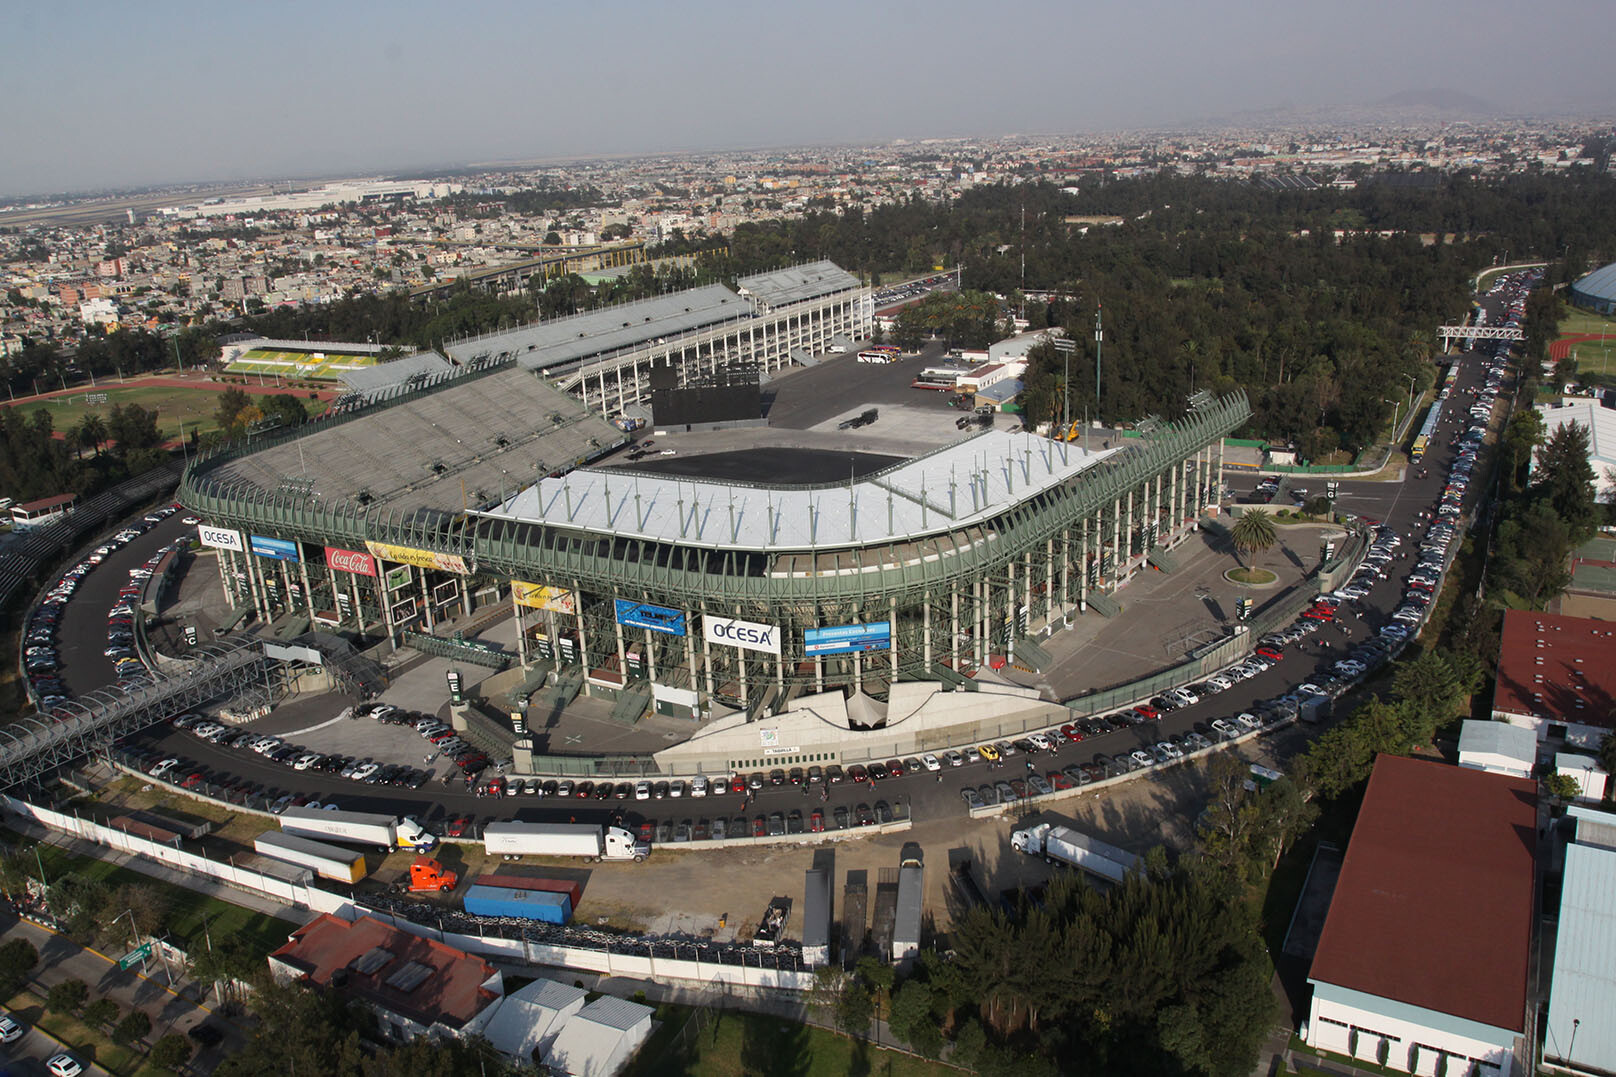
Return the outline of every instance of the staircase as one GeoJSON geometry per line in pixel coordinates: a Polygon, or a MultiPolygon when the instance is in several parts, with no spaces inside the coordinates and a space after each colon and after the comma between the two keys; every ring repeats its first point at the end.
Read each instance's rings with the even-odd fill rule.
{"type": "Polygon", "coordinates": [[[1099,590],[1090,590],[1086,597],[1087,606],[1107,618],[1113,618],[1121,613],[1123,607],[1114,597],[1099,590]]]}
{"type": "Polygon", "coordinates": [[[310,633],[309,641],[321,654],[328,670],[343,688],[360,700],[372,699],[381,693],[388,684],[384,671],[378,663],[356,651],[348,641],[337,635],[325,632],[310,633]]]}
{"type": "Polygon", "coordinates": [[[1051,655],[1032,640],[1024,636],[1016,636],[1013,649],[1015,663],[1034,672],[1043,672],[1054,664],[1051,655]]]}
{"type": "Polygon", "coordinates": [[[643,717],[652,699],[650,683],[644,680],[638,680],[630,683],[622,692],[612,709],[610,719],[627,725],[634,725],[643,717]]]}
{"type": "Polygon", "coordinates": [[[1154,546],[1147,554],[1147,562],[1164,573],[1176,572],[1179,567],[1174,559],[1166,549],[1160,546],[1154,546]]]}

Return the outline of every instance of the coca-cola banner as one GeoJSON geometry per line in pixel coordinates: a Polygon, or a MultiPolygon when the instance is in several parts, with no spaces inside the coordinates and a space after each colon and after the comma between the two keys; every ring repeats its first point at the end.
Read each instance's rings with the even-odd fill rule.
{"type": "Polygon", "coordinates": [[[325,547],[325,561],[331,568],[341,571],[373,577],[377,575],[375,560],[369,553],[330,547],[325,547]]]}

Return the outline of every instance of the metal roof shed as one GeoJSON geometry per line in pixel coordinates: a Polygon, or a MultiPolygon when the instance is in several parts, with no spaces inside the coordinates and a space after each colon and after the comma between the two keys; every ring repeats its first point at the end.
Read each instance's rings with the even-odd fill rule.
{"type": "Polygon", "coordinates": [[[1578,843],[1567,846],[1543,1057],[1545,1063],[1558,1063],[1585,1072],[1616,1072],[1616,1023],[1608,1018],[1616,1009],[1616,910],[1609,898],[1616,885],[1616,850],[1578,843]]]}
{"type": "Polygon", "coordinates": [[[609,1077],[621,1070],[649,1035],[653,1011],[650,1007],[608,996],[595,1000],[577,1013],[562,1027],[544,1058],[545,1064],[553,1070],[575,1077],[609,1077]]]}
{"type": "Polygon", "coordinates": [[[1536,758],[1537,737],[1533,730],[1505,722],[1466,720],[1462,725],[1459,747],[1459,763],[1462,767],[1525,778],[1531,777],[1536,758]]]}

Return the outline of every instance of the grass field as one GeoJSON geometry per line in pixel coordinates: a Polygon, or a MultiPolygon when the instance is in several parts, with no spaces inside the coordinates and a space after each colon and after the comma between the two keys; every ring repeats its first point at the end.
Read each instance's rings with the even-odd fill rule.
{"type": "Polygon", "coordinates": [[[251,349],[226,367],[226,373],[274,375],[304,379],[336,380],[342,371],[375,366],[374,356],[324,352],[313,350],[300,352],[274,349],[251,349]],[[323,358],[316,359],[317,354],[323,358]]]}
{"type": "Polygon", "coordinates": [[[890,1050],[883,1050],[831,1031],[762,1015],[732,1012],[715,1015],[712,1023],[695,1035],[682,1035],[692,1011],[685,1007],[668,1004],[657,1007],[655,1020],[661,1023],[625,1073],[625,1077],[673,1077],[696,1073],[708,1077],[749,1077],[756,1074],[790,1074],[796,1077],[842,1077],[855,1072],[885,1077],[942,1077],[960,1072],[954,1068],[890,1050]]]}
{"type": "Polygon", "coordinates": [[[41,844],[37,846],[48,880],[69,872],[104,882],[112,888],[135,882],[160,888],[169,900],[168,932],[178,946],[187,950],[204,945],[207,939],[236,935],[251,946],[254,952],[266,955],[286,942],[288,935],[298,926],[291,922],[252,911],[102,860],[78,856],[55,846],[41,844]]]}
{"type": "MultiPolygon", "coordinates": [[[[158,411],[158,425],[165,438],[179,438],[182,423],[186,432],[194,430],[205,432],[218,428],[213,418],[218,406],[217,396],[229,385],[221,385],[215,389],[110,384],[98,388],[11,406],[26,415],[43,409],[51,414],[54,431],[64,432],[79,424],[88,413],[99,412],[104,418],[115,404],[135,404],[158,411]],[[106,403],[89,403],[90,398],[104,394],[106,403]]],[[[311,417],[323,413],[328,402],[308,398],[305,392],[298,396],[311,417]]]]}
{"type": "Polygon", "coordinates": [[[1609,340],[1581,340],[1569,345],[1577,361],[1577,371],[1580,378],[1593,384],[1606,385],[1616,384],[1616,319],[1572,308],[1563,308],[1563,315],[1559,327],[1560,339],[1589,335],[1598,336],[1609,333],[1609,340]]]}

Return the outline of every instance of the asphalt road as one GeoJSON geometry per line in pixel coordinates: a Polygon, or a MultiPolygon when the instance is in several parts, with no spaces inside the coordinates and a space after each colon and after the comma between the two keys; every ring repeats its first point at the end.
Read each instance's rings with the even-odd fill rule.
{"type": "MultiPolygon", "coordinates": [[[[1426,526],[1417,514],[1436,507],[1453,451],[1450,441],[1463,427],[1467,407],[1456,407],[1425,460],[1426,478],[1413,469],[1403,483],[1343,481],[1339,500],[1343,508],[1390,523],[1406,539],[1391,572],[1339,623],[1290,648],[1284,661],[1256,677],[1152,723],[1124,728],[1034,759],[1041,774],[1102,753],[1112,757],[1207,725],[1213,718],[1230,716],[1290,690],[1378,631],[1398,604],[1417,543],[1409,539],[1426,526]]],[[[257,782],[274,795],[289,792],[339,802],[344,808],[417,814],[428,822],[468,815],[483,821],[499,818],[604,821],[621,811],[631,823],[642,818],[681,820],[741,813],[741,797],[731,794],[699,801],[574,800],[566,804],[526,797],[491,799],[466,790],[463,782],[433,783],[416,790],[368,785],[322,773],[293,771],[245,751],[218,747],[161,726],[134,740],[193,761],[209,771],[257,782]]],[[[111,666],[99,653],[104,646],[105,614],[130,568],[144,561],[158,547],[187,530],[176,515],[117,552],[86,578],[63,618],[61,636],[65,680],[77,694],[111,681],[111,666]]],[[[940,776],[923,772],[859,788],[836,785],[824,807],[829,827],[835,806],[851,808],[883,800],[896,807],[910,805],[917,819],[964,815],[960,789],[1025,774],[1024,756],[994,771],[985,763],[945,769],[940,776]]],[[[811,425],[815,407],[833,414],[858,393],[873,401],[888,391],[905,399],[935,396],[937,407],[944,407],[944,395],[909,389],[902,373],[925,363],[922,359],[887,365],[858,364],[850,357],[795,375],[812,381],[794,386],[788,401],[804,424],[811,425]]],[[[817,789],[809,797],[790,785],[762,789],[745,809],[748,815],[820,806],[817,789]]],[[[1481,381],[1481,363],[1463,363],[1455,404],[1464,401],[1481,381]]],[[[405,754],[381,761],[419,764],[423,756],[411,747],[405,754]]],[[[345,702],[333,699],[334,714],[345,702]]]]}

